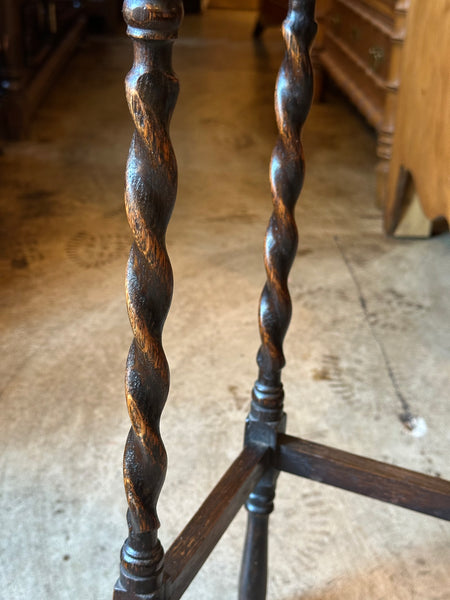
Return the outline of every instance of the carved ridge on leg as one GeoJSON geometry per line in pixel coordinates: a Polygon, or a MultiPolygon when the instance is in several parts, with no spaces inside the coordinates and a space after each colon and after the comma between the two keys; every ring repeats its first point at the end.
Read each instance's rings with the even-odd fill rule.
{"type": "Polygon", "coordinates": [[[169,135],[169,125],[178,94],[178,82],[172,70],[172,43],[181,22],[183,11],[181,0],[126,0],[124,4],[123,13],[134,48],[134,64],[126,79],[126,96],[135,128],[127,164],[125,202],[128,220],[134,239],[127,266],[126,287],[127,308],[134,338],[129,351],[126,370],[126,397],[131,426],[124,450],[124,481],[128,505],[127,517],[129,534],[122,548],[120,576],[115,588],[114,598],[156,600],[163,597],[161,589],[164,552],[157,536],[159,526],[156,505],[166,472],[167,459],[159,428],[159,421],[169,391],[169,369],[162,345],[162,330],[171,302],[173,286],[171,265],[165,246],[165,234],[175,201],[177,185],[177,166],[169,135]]]}
{"type": "MultiPolygon", "coordinates": [[[[286,53],[278,75],[275,94],[275,110],[279,135],[271,157],[270,176],[273,201],[273,210],[266,233],[265,246],[265,266],[267,279],[262,292],[259,309],[259,324],[261,343],[257,357],[259,372],[252,391],[252,401],[246,427],[246,444],[266,444],[273,447],[276,434],[285,430],[285,416],[283,412],[284,393],[281,378],[281,371],[285,364],[283,341],[289,325],[292,309],[291,300],[288,288],[288,276],[297,250],[298,236],[294,213],[295,205],[303,184],[304,174],[304,164],[301,131],[308,114],[313,94],[313,76],[309,50],[316,32],[316,25],[314,21],[315,0],[290,0],[288,13],[283,25],[283,35],[286,46],[286,53]]],[[[270,468],[257,485],[247,501],[248,524],[241,570],[239,600],[264,600],[266,595],[268,518],[273,509],[273,502],[278,471],[270,468]]]]}
{"type": "Polygon", "coordinates": [[[281,371],[285,364],[283,341],[289,325],[292,309],[287,280],[297,249],[298,237],[294,214],[295,205],[303,184],[304,174],[304,162],[301,138],[301,130],[308,114],[312,99],[313,89],[312,69],[309,50],[316,31],[314,16],[315,0],[291,0],[287,17],[283,24],[283,35],[286,46],[286,53],[278,75],[275,94],[275,110],[279,135],[271,157],[270,177],[273,200],[273,210],[266,233],[265,248],[265,266],[267,279],[260,299],[259,322],[261,344],[257,358],[259,374],[252,393],[251,418],[268,422],[281,420],[283,405],[283,388],[281,382],[281,371]]]}

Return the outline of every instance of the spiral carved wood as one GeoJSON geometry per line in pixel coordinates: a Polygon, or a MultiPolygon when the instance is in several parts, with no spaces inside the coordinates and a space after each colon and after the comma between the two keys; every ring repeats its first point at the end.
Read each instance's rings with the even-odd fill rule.
{"type": "Polygon", "coordinates": [[[135,128],[127,165],[125,202],[128,219],[134,238],[127,267],[126,290],[128,312],[134,337],[128,354],[126,374],[126,399],[132,426],[129,433],[124,452],[124,481],[129,509],[127,515],[129,535],[121,551],[121,573],[115,589],[115,598],[160,598],[163,550],[157,536],[159,524],[156,505],[165,476],[167,459],[159,428],[159,421],[169,390],[169,370],[162,344],[162,330],[170,305],[173,290],[172,271],[165,244],[165,234],[175,201],[177,184],[177,166],[169,135],[169,124],[178,94],[178,82],[172,70],[172,43],[177,34],[183,13],[182,0],[129,0],[124,3],[123,13],[134,48],[134,64],[126,79],[126,96],[135,128]]]}
{"type": "Polygon", "coordinates": [[[315,0],[291,0],[287,17],[283,24],[283,35],[286,46],[286,53],[278,75],[275,96],[275,108],[279,135],[271,159],[270,174],[273,202],[273,210],[267,230],[265,244],[265,264],[267,279],[260,301],[259,321],[261,344],[257,358],[259,374],[253,390],[251,418],[271,422],[280,421],[283,405],[283,389],[281,381],[281,370],[284,365],[283,342],[291,317],[291,302],[287,281],[288,275],[296,253],[298,237],[294,214],[295,205],[303,184],[304,174],[304,163],[301,139],[301,130],[308,114],[312,99],[313,81],[309,49],[316,31],[314,16],[315,0]]]}
{"type": "MultiPolygon", "coordinates": [[[[314,19],[315,0],[290,0],[288,13],[283,25],[283,35],[286,45],[286,53],[278,75],[275,94],[275,108],[279,134],[271,159],[270,174],[273,202],[273,210],[266,233],[265,248],[265,265],[267,278],[261,297],[259,311],[259,321],[261,344],[257,358],[259,374],[252,391],[252,402],[246,430],[246,443],[262,442],[272,444],[276,437],[267,436],[267,431],[283,431],[285,427],[283,404],[284,395],[281,380],[281,371],[284,366],[283,342],[290,321],[292,308],[287,279],[296,253],[298,237],[294,214],[295,205],[303,184],[304,174],[304,162],[301,138],[301,131],[312,101],[313,81],[309,50],[316,31],[314,19]],[[266,423],[261,430],[261,422],[266,423]]],[[[239,583],[239,600],[264,600],[266,596],[267,576],[267,564],[268,518],[272,510],[278,471],[270,467],[249,496],[246,506],[248,513],[248,523],[239,583]]]]}

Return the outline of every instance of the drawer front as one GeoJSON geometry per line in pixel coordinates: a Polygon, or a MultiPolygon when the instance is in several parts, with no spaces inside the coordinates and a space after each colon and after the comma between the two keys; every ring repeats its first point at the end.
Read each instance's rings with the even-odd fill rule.
{"type": "Polygon", "coordinates": [[[392,18],[394,17],[395,10],[395,6],[397,5],[399,0],[358,0],[358,4],[367,6],[380,14],[388,16],[392,18]]]}
{"type": "Polygon", "coordinates": [[[348,3],[337,0],[327,17],[327,29],[347,47],[349,52],[357,56],[366,66],[372,72],[384,80],[388,77],[391,48],[391,41],[389,33],[389,29],[386,25],[377,23],[377,21],[370,17],[366,18],[358,12],[351,9],[348,3]]]}
{"type": "Polygon", "coordinates": [[[321,53],[321,62],[333,79],[348,96],[375,129],[379,129],[381,127],[384,110],[386,92],[384,88],[376,83],[372,77],[371,77],[353,61],[352,61],[339,45],[335,44],[331,38],[325,39],[324,47],[321,53]]]}

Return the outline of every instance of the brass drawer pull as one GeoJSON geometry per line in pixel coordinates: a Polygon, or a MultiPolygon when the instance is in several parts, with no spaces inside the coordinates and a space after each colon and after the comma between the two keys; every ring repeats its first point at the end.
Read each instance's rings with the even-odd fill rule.
{"type": "Polygon", "coordinates": [[[377,71],[379,67],[383,64],[385,57],[384,48],[377,46],[370,47],[368,52],[371,59],[371,64],[373,71],[377,71]]]}

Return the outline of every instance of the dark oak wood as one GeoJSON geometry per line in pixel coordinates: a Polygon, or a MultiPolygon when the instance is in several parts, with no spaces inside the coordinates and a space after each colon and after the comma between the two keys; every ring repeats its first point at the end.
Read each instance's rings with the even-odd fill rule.
{"type": "Polygon", "coordinates": [[[134,238],[128,261],[126,284],[127,306],[134,337],[128,356],[126,374],[126,396],[131,426],[124,453],[124,480],[129,510],[127,515],[129,534],[122,548],[120,576],[115,588],[114,599],[157,599],[161,597],[163,557],[164,553],[157,535],[159,524],[156,505],[165,476],[167,459],[159,428],[160,417],[169,391],[169,369],[162,345],[162,330],[169,308],[173,291],[172,271],[165,244],[165,234],[175,201],[177,185],[177,166],[169,135],[169,124],[178,94],[178,82],[172,70],[172,45],[182,19],[183,9],[181,1],[151,0],[125,0],[123,13],[134,48],[134,64],[126,79],[126,94],[135,129],[130,149],[127,167],[125,201],[128,219],[134,238]]]}
{"type": "Polygon", "coordinates": [[[274,465],[280,470],[347,490],[386,502],[443,519],[450,520],[450,482],[445,480],[384,463],[312,442],[286,435],[280,434],[278,438],[278,448],[274,457],[274,465]]]}
{"type": "Polygon", "coordinates": [[[312,69],[309,50],[316,31],[314,16],[315,0],[291,0],[287,17],[283,24],[283,35],[286,46],[286,53],[278,75],[275,94],[275,110],[279,134],[272,156],[270,167],[270,177],[273,201],[273,210],[266,233],[264,259],[267,279],[262,292],[259,308],[259,326],[261,342],[257,358],[259,373],[253,389],[250,420],[268,422],[278,422],[282,418],[284,393],[281,381],[281,371],[284,366],[283,341],[291,318],[292,306],[287,283],[288,275],[296,253],[298,237],[294,214],[295,205],[303,184],[304,174],[304,164],[301,131],[311,105],[313,89],[312,69]]]}
{"type": "Polygon", "coordinates": [[[254,511],[251,511],[248,518],[239,584],[239,600],[244,600],[248,598],[259,598],[263,599],[266,598],[268,570],[268,536],[269,514],[260,514],[254,511]]]}
{"type": "MultiPolygon", "coordinates": [[[[257,357],[259,373],[253,388],[250,412],[247,420],[246,443],[251,444],[260,441],[261,428],[253,427],[256,422],[277,432],[284,431],[285,421],[283,410],[284,393],[281,378],[281,372],[284,365],[283,342],[291,317],[292,307],[287,280],[297,249],[298,237],[294,214],[295,205],[303,184],[304,166],[301,131],[308,114],[313,94],[313,80],[310,48],[317,28],[314,20],[315,0],[290,0],[287,15],[282,28],[286,49],[285,56],[278,74],[275,93],[275,110],[279,135],[271,157],[270,174],[273,208],[265,238],[265,258],[266,280],[259,304],[259,326],[261,342],[257,357]]],[[[239,584],[239,600],[264,600],[266,595],[268,515],[272,512],[278,470],[270,469],[259,482],[246,504],[248,515],[248,524],[239,584]]]]}
{"type": "Polygon", "coordinates": [[[281,470],[442,518],[449,518],[449,482],[434,478],[285,435],[284,393],[280,375],[284,364],[283,343],[291,315],[291,302],[287,282],[289,272],[296,253],[297,237],[294,208],[303,183],[304,167],[301,131],[309,110],[313,92],[312,69],[309,51],[316,29],[314,21],[315,0],[290,0],[288,14],[283,26],[286,52],[277,80],[275,104],[279,135],[272,155],[270,175],[273,198],[273,210],[266,233],[265,252],[266,281],[260,300],[259,322],[261,343],[257,359],[259,371],[252,393],[251,409],[247,418],[244,449],[173,544],[165,556],[157,535],[159,525],[156,506],[166,469],[166,455],[159,431],[159,420],[169,389],[169,370],[161,342],[162,330],[172,296],[172,273],[165,245],[165,233],[175,200],[177,176],[176,164],[169,136],[169,123],[178,93],[178,84],[171,67],[172,45],[182,19],[182,5],[180,0],[126,0],[124,14],[135,51],[134,65],[127,78],[127,98],[136,129],[131,146],[127,168],[126,209],[134,238],[127,269],[127,304],[134,337],[127,361],[126,391],[131,427],[124,454],[124,478],[129,508],[128,515],[129,535],[122,548],[120,575],[114,591],[114,600],[179,600],[247,497],[248,524],[239,585],[239,600],[264,600],[266,593],[269,515],[272,511],[277,477],[281,470]]]}
{"type": "Polygon", "coordinates": [[[245,447],[244,449],[219,482],[195,515],[172,545],[166,554],[164,572],[166,598],[173,600],[180,598],[207,558],[262,475],[267,467],[268,449],[262,446],[245,447]]]}

